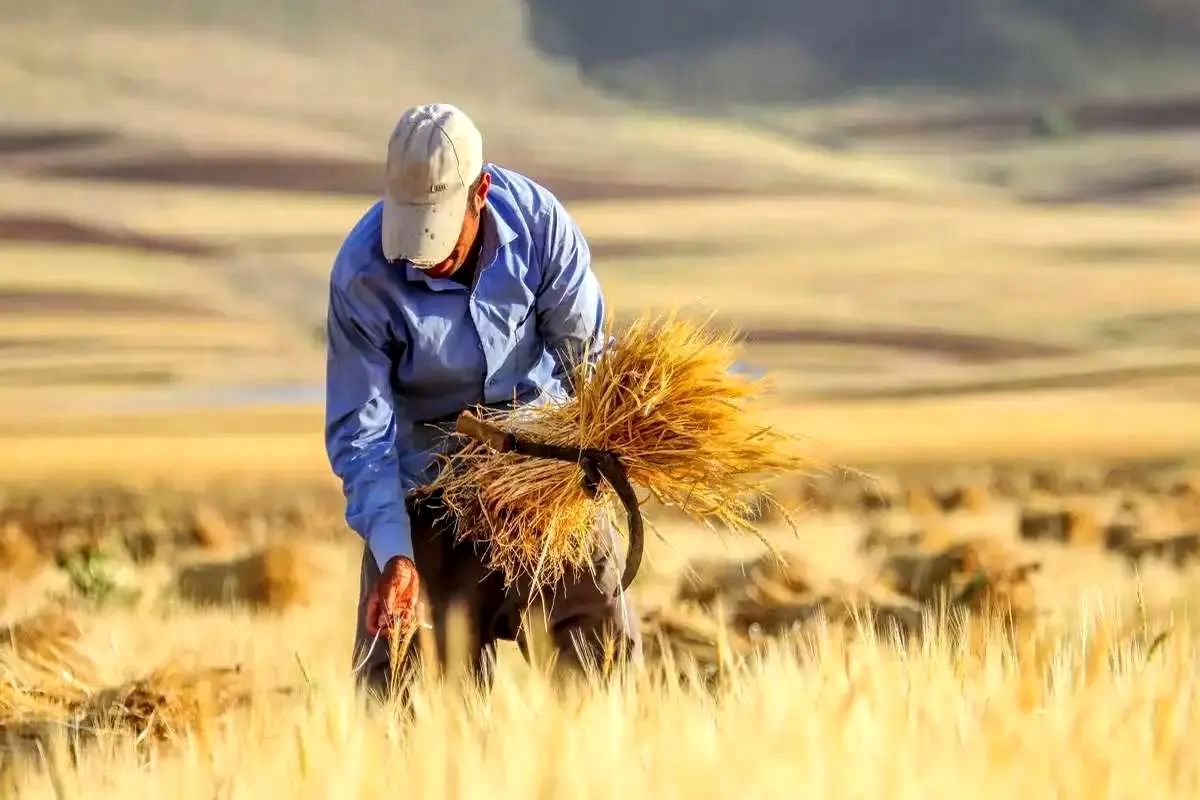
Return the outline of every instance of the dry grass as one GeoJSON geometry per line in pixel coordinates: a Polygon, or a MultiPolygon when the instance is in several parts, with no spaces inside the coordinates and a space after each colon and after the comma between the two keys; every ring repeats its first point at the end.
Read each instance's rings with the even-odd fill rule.
{"type": "Polygon", "coordinates": [[[924,553],[912,552],[897,554],[887,560],[884,573],[886,583],[896,590],[918,602],[928,606],[943,605],[968,609],[973,612],[1024,625],[1032,623],[1037,611],[1036,594],[1030,577],[1041,568],[1038,562],[1022,558],[1012,549],[993,542],[980,540],[957,542],[937,551],[924,553]]]}
{"type": "Polygon", "coordinates": [[[718,539],[687,523],[663,520],[634,593],[649,656],[644,672],[614,675],[609,683],[555,686],[504,645],[494,690],[486,695],[443,678],[418,685],[411,721],[361,703],[349,674],[360,544],[348,533],[334,545],[316,534],[334,523],[340,495],[334,486],[281,479],[258,486],[245,481],[178,488],[51,485],[6,493],[7,509],[48,552],[72,529],[121,532],[131,524],[180,543],[131,568],[143,590],[137,605],[84,603],[66,614],[57,606],[0,633],[0,792],[9,796],[273,796],[395,796],[397,774],[417,796],[722,796],[960,797],[965,785],[979,797],[1195,796],[1200,778],[1189,751],[1198,733],[1196,566],[1147,553],[1134,572],[1119,551],[1019,539],[1016,509],[1026,482],[1119,484],[1181,523],[1188,487],[1172,476],[1187,465],[1086,465],[1079,467],[1008,466],[1013,492],[994,479],[987,507],[976,511],[947,501],[954,487],[968,490],[981,470],[881,469],[880,484],[897,506],[882,510],[835,481],[817,488],[829,494],[829,515],[761,529],[767,544],[747,536],[718,539]],[[203,504],[255,541],[234,604],[214,606],[177,603],[170,580],[180,558],[209,557],[193,536],[194,511],[203,504]],[[935,485],[943,533],[858,547],[869,523],[910,513],[900,507],[907,485],[935,485]],[[961,522],[990,516],[1008,526],[1004,544],[946,539],[961,522]],[[297,587],[319,602],[290,603],[297,587]],[[681,577],[672,555],[695,567],[681,577]]]}
{"type": "Polygon", "coordinates": [[[231,549],[237,544],[239,537],[237,533],[221,513],[210,505],[200,505],[193,511],[193,533],[196,543],[203,549],[213,551],[225,551],[231,549]]]}
{"type": "MultiPolygon", "coordinates": [[[[640,318],[620,333],[591,366],[585,358],[573,374],[574,395],[568,401],[489,415],[501,428],[529,441],[603,450],[618,456],[632,482],[648,490],[659,503],[679,509],[696,520],[741,532],[753,532],[754,502],[761,497],[771,500],[770,481],[781,474],[799,472],[811,466],[794,441],[763,422],[756,406],[765,384],[734,373],[738,352],[734,337],[673,316],[640,318]]],[[[620,505],[609,486],[591,499],[580,485],[583,473],[578,465],[493,451],[484,444],[471,442],[447,460],[430,489],[441,493],[466,535],[489,544],[490,561],[511,582],[526,576],[536,583],[555,581],[568,566],[584,567],[595,550],[594,523],[600,514],[616,520],[620,505]]]]}
{"type": "Polygon", "coordinates": [[[142,678],[93,692],[83,702],[75,703],[70,709],[69,723],[83,730],[107,729],[129,731],[137,742],[178,740],[188,734],[203,730],[226,711],[249,702],[252,696],[248,677],[238,668],[196,668],[173,662],[157,668],[142,678]]]}
{"type": "Polygon", "coordinates": [[[128,746],[93,748],[73,761],[31,758],[20,762],[9,779],[22,796],[46,796],[56,783],[64,796],[121,797],[167,794],[187,800],[221,795],[394,797],[400,777],[406,794],[424,797],[691,797],[697,798],[806,796],[926,798],[982,797],[1190,797],[1200,788],[1200,769],[1190,754],[1197,728],[1196,638],[1184,629],[1164,637],[1098,609],[1078,625],[1014,649],[1000,639],[983,637],[979,646],[937,634],[902,649],[864,629],[854,636],[819,626],[808,639],[773,646],[749,661],[730,656],[711,681],[688,670],[624,677],[605,686],[581,686],[560,693],[538,673],[502,672],[489,696],[451,686],[421,687],[411,723],[361,707],[332,663],[311,664],[313,684],[303,705],[258,698],[233,726],[209,723],[205,736],[183,738],[174,749],[147,756],[128,746]]]}
{"type": "MultiPolygon", "coordinates": [[[[635,591],[649,655],[645,671],[616,675],[606,684],[554,685],[503,647],[495,688],[486,695],[450,681],[419,683],[410,721],[360,701],[349,673],[360,548],[350,535],[323,556],[320,571],[333,579],[316,603],[284,609],[247,603],[201,608],[154,593],[152,577],[168,566],[158,561],[138,568],[147,588],[139,608],[84,606],[67,616],[54,609],[7,631],[0,642],[0,791],[17,796],[269,796],[273,797],[394,796],[400,775],[404,791],[417,796],[726,797],[821,796],[959,798],[965,785],[978,797],[1194,796],[1200,784],[1190,745],[1199,735],[1195,571],[1147,560],[1139,576],[1115,553],[1038,542],[1044,569],[1031,575],[1026,557],[982,547],[925,552],[924,572],[889,594],[848,569],[840,550],[855,551],[826,519],[801,526],[800,540],[782,527],[762,532],[789,557],[781,562],[751,536],[719,541],[690,526],[666,522],[635,591]],[[1001,600],[1008,580],[1015,591],[1039,580],[1038,592],[1024,595],[1040,613],[1017,628],[981,612],[1001,600]],[[697,562],[689,578],[670,571],[666,552],[717,553],[721,545],[743,555],[697,562]],[[963,600],[944,615],[937,602],[948,593],[963,600]]],[[[288,541],[291,491],[257,491],[255,509],[288,541]]],[[[239,496],[211,490],[204,497],[233,524],[244,526],[239,496]]],[[[138,495],[132,504],[172,508],[167,495],[138,495]]],[[[842,515],[861,501],[850,494],[837,505],[842,515]]]]}
{"type": "Polygon", "coordinates": [[[14,691],[18,685],[45,686],[52,683],[73,687],[77,690],[96,681],[96,666],[79,645],[82,634],[79,618],[60,608],[50,608],[12,625],[0,632],[0,667],[4,672],[4,700],[0,702],[5,708],[13,708],[19,705],[19,693],[14,691]]]}
{"type": "Polygon", "coordinates": [[[0,740],[20,741],[36,737],[44,728],[66,721],[73,709],[86,702],[91,687],[98,683],[96,666],[82,648],[80,641],[82,634],[78,620],[61,609],[49,609],[11,626],[0,635],[0,740]]]}
{"type": "Polygon", "coordinates": [[[786,559],[773,552],[748,560],[702,560],[687,566],[670,604],[653,610],[646,619],[654,653],[686,654],[712,670],[720,665],[724,653],[744,655],[777,638],[804,632],[818,621],[854,629],[869,625],[882,636],[905,639],[927,635],[930,620],[969,617],[994,626],[988,635],[1029,633],[1038,619],[1038,596],[1030,578],[1040,566],[993,542],[974,539],[927,551],[908,549],[887,557],[877,571],[854,583],[824,574],[790,553],[786,559]]]}
{"type": "Polygon", "coordinates": [[[33,538],[21,524],[11,521],[0,526],[0,603],[2,603],[9,588],[14,584],[28,579],[38,571],[43,563],[43,556],[33,538]]]}
{"type": "Polygon", "coordinates": [[[137,679],[109,686],[102,682],[95,664],[83,651],[78,619],[54,608],[20,622],[0,634],[0,738],[12,741],[36,740],[53,730],[84,736],[129,732],[136,743],[173,741],[204,728],[225,711],[250,700],[250,680],[239,669],[200,668],[186,665],[182,659],[173,659],[137,679]]]}

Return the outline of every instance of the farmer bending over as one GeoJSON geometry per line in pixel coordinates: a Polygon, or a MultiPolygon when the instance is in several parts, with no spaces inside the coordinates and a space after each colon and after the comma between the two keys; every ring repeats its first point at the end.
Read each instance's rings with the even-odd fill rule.
{"type": "MultiPolygon", "coordinates": [[[[619,591],[621,565],[617,547],[598,545],[591,571],[577,571],[535,596],[528,586],[505,587],[499,572],[489,572],[481,545],[458,539],[453,520],[432,496],[411,494],[433,476],[435,452],[446,452],[454,440],[446,434],[460,410],[479,404],[502,406],[565,396],[572,357],[599,344],[605,307],[583,235],[554,195],[525,176],[483,161],[482,136],[464,112],[450,105],[424,105],[405,111],[388,145],[385,196],[368,210],[343,243],[332,269],[329,299],[325,437],[330,464],[344,486],[347,522],[364,540],[355,653],[360,685],[386,693],[391,672],[386,641],[370,648],[377,635],[405,634],[416,624],[418,600],[426,602],[440,659],[446,657],[445,622],[448,609],[457,605],[468,615],[470,665],[480,679],[490,678],[497,639],[526,641],[520,613],[536,599],[545,612],[528,616],[546,625],[560,662],[577,666],[602,659],[606,640],[630,657],[639,658],[641,645],[632,609],[619,591]]],[[[597,543],[612,542],[611,530],[598,528],[597,543]]],[[[421,650],[411,645],[403,671],[421,650]]]]}

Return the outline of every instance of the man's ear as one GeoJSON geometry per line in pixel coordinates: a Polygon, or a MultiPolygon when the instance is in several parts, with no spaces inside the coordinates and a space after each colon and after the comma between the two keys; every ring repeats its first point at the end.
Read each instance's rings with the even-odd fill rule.
{"type": "Polygon", "coordinates": [[[473,200],[474,205],[477,211],[483,208],[491,183],[491,178],[490,173],[484,172],[481,176],[478,182],[473,200]]]}

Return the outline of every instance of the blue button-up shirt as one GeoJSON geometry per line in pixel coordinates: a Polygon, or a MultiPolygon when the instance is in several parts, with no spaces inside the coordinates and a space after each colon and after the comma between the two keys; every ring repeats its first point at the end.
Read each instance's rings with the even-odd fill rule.
{"type": "Polygon", "coordinates": [[[605,307],[584,236],[558,200],[547,190],[516,172],[487,164],[492,180],[482,220],[482,243],[474,287],[469,288],[453,280],[432,278],[406,261],[387,262],[381,250],[381,202],[369,209],[344,241],[332,268],[327,325],[326,446],[331,466],[344,485],[347,524],[366,540],[380,568],[394,555],[414,556],[405,497],[409,490],[433,478],[436,454],[444,440],[445,420],[470,405],[539,402],[566,394],[569,360],[582,351],[598,352],[605,307]]]}

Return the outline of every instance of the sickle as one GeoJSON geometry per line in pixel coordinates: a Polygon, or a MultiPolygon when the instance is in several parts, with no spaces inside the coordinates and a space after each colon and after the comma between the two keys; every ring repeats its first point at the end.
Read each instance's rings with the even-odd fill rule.
{"type": "Polygon", "coordinates": [[[622,589],[628,589],[636,576],[642,560],[644,547],[644,526],[638,501],[623,464],[617,455],[609,451],[532,442],[521,439],[477,417],[465,409],[457,418],[456,431],[484,444],[498,452],[510,452],[525,456],[558,460],[578,464],[583,471],[582,486],[589,497],[594,497],[599,487],[599,479],[603,478],[615,491],[627,513],[629,542],[621,582],[622,589]]]}

